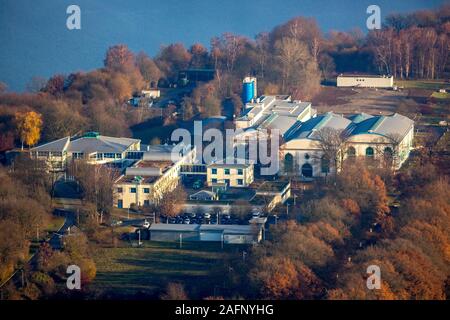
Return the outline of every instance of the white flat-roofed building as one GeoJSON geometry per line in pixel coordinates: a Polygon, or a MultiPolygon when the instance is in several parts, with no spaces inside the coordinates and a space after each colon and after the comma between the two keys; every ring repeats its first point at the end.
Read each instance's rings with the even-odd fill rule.
{"type": "Polygon", "coordinates": [[[148,206],[159,202],[163,197],[165,193],[173,191],[178,185],[180,181],[181,165],[193,163],[195,159],[196,153],[195,147],[189,146],[185,147],[176,154],[174,154],[174,150],[175,146],[162,145],[156,146],[149,146],[148,150],[143,155],[143,159],[138,161],[132,166],[126,168],[125,173],[116,180],[114,186],[115,197],[114,202],[115,206],[119,208],[129,208],[133,205],[140,206],[148,206]]]}
{"type": "Polygon", "coordinates": [[[159,98],[161,93],[159,89],[152,89],[154,88],[150,89],[142,90],[141,93],[144,97],[149,98],[159,98]]]}
{"type": "Polygon", "coordinates": [[[379,88],[392,88],[394,85],[394,80],[393,76],[389,75],[358,75],[346,74],[342,74],[337,77],[337,87],[356,87],[379,88]]]}
{"type": "Polygon", "coordinates": [[[282,135],[297,121],[306,121],[316,115],[316,110],[312,109],[311,103],[292,100],[290,96],[262,96],[255,101],[246,104],[243,115],[236,119],[235,122],[236,128],[245,129],[251,128],[258,129],[279,129],[282,135]]]}
{"type": "Polygon", "coordinates": [[[226,159],[229,161],[220,161],[207,165],[207,182],[208,186],[212,186],[218,183],[223,183],[229,187],[247,187],[253,182],[254,178],[254,164],[250,160],[238,159],[226,159]]]}
{"type": "Polygon", "coordinates": [[[197,241],[222,242],[225,244],[248,244],[259,243],[263,237],[263,226],[258,224],[244,225],[227,225],[197,224],[171,224],[159,223],[157,224],[152,224],[149,229],[150,236],[150,240],[155,241],[175,241],[179,242],[188,241],[197,241]]]}

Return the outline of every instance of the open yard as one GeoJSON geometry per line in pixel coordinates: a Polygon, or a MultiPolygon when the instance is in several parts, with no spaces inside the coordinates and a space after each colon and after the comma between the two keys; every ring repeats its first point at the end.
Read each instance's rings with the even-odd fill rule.
{"type": "Polygon", "coordinates": [[[394,84],[399,87],[410,88],[422,89],[426,89],[436,91],[442,88],[450,87],[450,83],[442,80],[395,80],[394,84]]]}
{"type": "Polygon", "coordinates": [[[450,86],[448,82],[436,80],[404,80],[394,82],[400,89],[396,91],[387,89],[361,88],[341,88],[330,86],[322,86],[320,92],[312,101],[314,107],[321,113],[331,111],[344,114],[363,112],[371,114],[383,114],[387,115],[398,112],[411,117],[417,121],[416,125],[436,125],[443,120],[447,120],[450,113],[450,95],[447,93],[440,93],[436,91],[441,88],[446,88],[450,86]]]}
{"type": "Polygon", "coordinates": [[[145,297],[156,298],[164,291],[168,282],[181,282],[189,293],[189,298],[196,298],[219,294],[224,285],[224,272],[228,272],[227,261],[241,257],[243,247],[229,246],[222,250],[220,243],[183,243],[182,250],[176,242],[168,243],[149,241],[144,241],[144,247],[95,248],[94,253],[94,258],[97,268],[97,276],[92,284],[93,288],[113,297],[130,297],[141,298],[145,297]]]}
{"type": "Polygon", "coordinates": [[[395,110],[401,100],[407,97],[408,93],[407,91],[397,91],[385,89],[361,88],[340,88],[323,86],[320,93],[312,100],[313,106],[320,113],[331,111],[346,114],[363,112],[371,114],[392,114],[395,110]]]}

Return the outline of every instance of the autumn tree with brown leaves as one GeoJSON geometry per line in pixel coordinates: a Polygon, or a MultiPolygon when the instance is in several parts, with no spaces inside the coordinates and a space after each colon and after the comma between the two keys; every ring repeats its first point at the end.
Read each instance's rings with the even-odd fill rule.
{"type": "Polygon", "coordinates": [[[163,198],[158,201],[155,208],[158,213],[165,216],[170,217],[174,217],[178,215],[181,211],[183,207],[183,204],[187,197],[186,193],[181,185],[172,191],[164,193],[163,198]]]}
{"type": "Polygon", "coordinates": [[[134,54],[130,51],[126,45],[122,44],[118,44],[109,48],[106,55],[104,62],[105,67],[114,71],[125,72],[129,71],[134,68],[134,54]]]}

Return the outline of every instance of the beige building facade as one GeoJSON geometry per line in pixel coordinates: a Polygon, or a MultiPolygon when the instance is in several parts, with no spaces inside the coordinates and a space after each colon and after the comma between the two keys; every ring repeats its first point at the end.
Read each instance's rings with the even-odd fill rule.
{"type": "Polygon", "coordinates": [[[149,151],[144,154],[143,159],[136,162],[133,166],[126,168],[125,173],[117,179],[114,185],[114,203],[117,208],[129,208],[134,205],[140,207],[158,203],[166,193],[173,191],[180,183],[180,176],[181,166],[185,164],[193,163],[195,159],[196,150],[190,146],[186,147],[179,156],[174,158],[172,152],[174,146],[151,146],[149,151]]]}
{"type": "Polygon", "coordinates": [[[342,74],[337,77],[337,87],[356,87],[379,88],[392,88],[394,85],[394,80],[393,76],[381,75],[344,75],[342,74]]]}
{"type": "Polygon", "coordinates": [[[207,182],[208,186],[212,186],[218,183],[223,183],[230,187],[247,187],[253,182],[254,178],[254,165],[248,161],[245,161],[245,163],[227,163],[222,161],[217,163],[213,163],[207,166],[207,182]]]}

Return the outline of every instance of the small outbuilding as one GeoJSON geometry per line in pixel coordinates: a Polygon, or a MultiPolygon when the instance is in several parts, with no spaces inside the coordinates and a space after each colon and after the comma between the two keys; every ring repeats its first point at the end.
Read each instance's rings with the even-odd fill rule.
{"type": "Polygon", "coordinates": [[[394,84],[394,79],[392,75],[364,75],[346,74],[342,74],[337,77],[337,87],[355,87],[378,88],[393,88],[394,84]]]}
{"type": "Polygon", "coordinates": [[[211,201],[218,200],[218,196],[217,192],[213,192],[208,190],[202,190],[190,195],[189,198],[190,200],[207,201],[211,201]]]}
{"type": "Polygon", "coordinates": [[[249,244],[258,243],[262,240],[263,234],[263,226],[254,224],[250,225],[231,225],[187,224],[161,224],[152,224],[149,229],[150,235],[150,240],[155,241],[198,241],[221,242],[225,244],[249,244]]]}
{"type": "Polygon", "coordinates": [[[151,225],[149,229],[150,235],[150,240],[155,241],[177,241],[181,238],[183,242],[184,241],[199,241],[200,239],[198,229],[198,225],[194,224],[173,224],[157,223],[151,225]]]}

